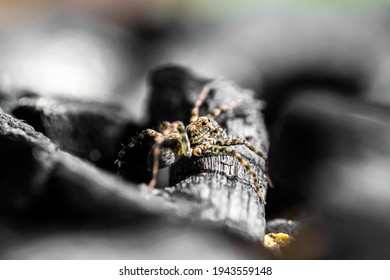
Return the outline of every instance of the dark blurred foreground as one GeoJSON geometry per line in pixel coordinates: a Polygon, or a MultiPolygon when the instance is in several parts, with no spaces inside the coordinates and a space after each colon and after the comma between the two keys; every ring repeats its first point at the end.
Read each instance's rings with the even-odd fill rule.
{"type": "Polygon", "coordinates": [[[0,31],[0,111],[1,115],[0,140],[0,203],[0,254],[3,259],[156,258],[271,258],[260,245],[240,239],[225,232],[161,218],[157,213],[167,213],[138,189],[137,183],[145,182],[149,175],[144,167],[131,166],[130,182],[120,182],[114,176],[114,162],[122,141],[132,137],[144,127],[156,125],[150,117],[156,114],[148,111],[147,73],[157,65],[176,64],[186,67],[203,77],[227,77],[243,87],[255,90],[258,98],[266,101],[265,119],[270,136],[270,172],[275,186],[267,195],[266,217],[269,221],[281,218],[294,221],[297,228],[293,231],[284,224],[272,230],[292,233],[296,241],[283,252],[285,258],[322,259],[390,259],[388,236],[390,232],[390,78],[390,41],[387,36],[390,29],[390,14],[387,10],[372,9],[351,11],[263,13],[221,21],[186,21],[179,17],[138,17],[110,14],[99,17],[80,15],[71,10],[47,16],[20,18],[17,24],[10,19],[3,22],[0,31]],[[112,202],[106,201],[112,184],[120,187],[126,195],[112,202]],[[33,129],[18,120],[25,120],[33,129]],[[131,17],[138,20],[124,20],[131,17]]]}

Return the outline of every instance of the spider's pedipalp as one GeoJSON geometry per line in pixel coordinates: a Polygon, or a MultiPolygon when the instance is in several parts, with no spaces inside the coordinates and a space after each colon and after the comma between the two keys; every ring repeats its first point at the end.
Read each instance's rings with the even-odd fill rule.
{"type": "Polygon", "coordinates": [[[174,122],[175,127],[180,135],[180,138],[181,150],[184,156],[188,157],[191,156],[192,152],[190,141],[190,140],[186,131],[185,128],[184,124],[180,121],[175,121],[177,122],[174,122]]]}
{"type": "Polygon", "coordinates": [[[191,123],[195,122],[198,119],[199,115],[199,107],[200,107],[207,96],[210,90],[211,89],[207,86],[205,86],[201,91],[195,104],[191,112],[191,117],[189,121],[191,123]]]}
{"type": "Polygon", "coordinates": [[[155,144],[153,147],[153,159],[152,174],[152,178],[149,184],[149,188],[154,188],[157,183],[157,176],[159,168],[159,160],[161,152],[161,146],[164,141],[169,140],[179,140],[181,148],[181,153],[185,156],[190,156],[192,152],[189,141],[188,136],[185,131],[185,126],[181,121],[177,121],[172,123],[165,123],[166,127],[162,133],[155,138],[155,144]]]}
{"type": "Polygon", "coordinates": [[[252,175],[254,184],[255,185],[255,189],[261,201],[265,206],[266,202],[263,195],[262,196],[261,190],[259,186],[259,181],[255,173],[254,169],[250,167],[248,162],[245,160],[243,158],[239,153],[228,147],[224,146],[211,145],[209,149],[212,153],[217,154],[229,154],[235,157],[240,163],[248,172],[248,173],[252,175]]]}

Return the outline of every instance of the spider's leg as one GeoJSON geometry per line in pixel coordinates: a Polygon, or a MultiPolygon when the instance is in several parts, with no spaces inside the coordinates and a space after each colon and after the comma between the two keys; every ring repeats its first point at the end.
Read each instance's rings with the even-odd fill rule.
{"type": "Polygon", "coordinates": [[[148,185],[150,189],[154,188],[157,183],[157,176],[159,168],[159,164],[160,148],[161,144],[163,141],[163,136],[161,135],[156,138],[156,142],[154,146],[153,147],[153,159],[152,174],[152,178],[148,185]]]}
{"type": "Polygon", "coordinates": [[[239,138],[228,138],[224,139],[221,139],[216,142],[217,145],[223,146],[242,145],[246,146],[246,147],[259,156],[265,161],[265,172],[264,172],[268,183],[270,187],[273,187],[273,185],[269,175],[268,159],[266,155],[256,148],[246,140],[239,138]]]}
{"type": "Polygon", "coordinates": [[[240,102],[239,100],[235,100],[227,104],[222,105],[212,110],[207,116],[208,117],[213,119],[217,119],[222,113],[227,111],[237,106],[240,102]]]}
{"type": "Polygon", "coordinates": [[[215,138],[218,133],[220,133],[221,136],[223,140],[228,138],[226,133],[219,125],[215,130],[210,132],[210,138],[215,139],[217,138],[215,138]]]}
{"type": "Polygon", "coordinates": [[[264,205],[266,204],[265,200],[261,192],[261,190],[259,186],[259,181],[255,173],[254,169],[249,166],[249,163],[242,158],[241,154],[228,147],[225,146],[211,145],[208,150],[215,154],[229,154],[235,157],[246,170],[252,175],[255,187],[255,189],[261,201],[264,205]]]}
{"type": "Polygon", "coordinates": [[[267,160],[267,158],[264,153],[263,153],[256,148],[246,140],[245,139],[237,138],[232,138],[230,137],[228,138],[216,140],[216,144],[222,146],[242,145],[244,145],[245,146],[253,152],[255,153],[265,160],[267,160]]]}
{"type": "Polygon", "coordinates": [[[210,90],[208,86],[205,86],[201,91],[197,100],[191,112],[191,117],[189,122],[192,123],[194,122],[198,119],[199,115],[199,108],[202,104],[210,90]]]}
{"type": "Polygon", "coordinates": [[[118,171],[117,173],[119,174],[123,163],[121,160],[126,153],[135,146],[141,143],[144,138],[148,136],[154,138],[154,139],[162,134],[152,129],[147,129],[143,131],[138,135],[138,136],[127,145],[122,148],[118,153],[118,159],[113,163],[117,165],[118,171]]]}

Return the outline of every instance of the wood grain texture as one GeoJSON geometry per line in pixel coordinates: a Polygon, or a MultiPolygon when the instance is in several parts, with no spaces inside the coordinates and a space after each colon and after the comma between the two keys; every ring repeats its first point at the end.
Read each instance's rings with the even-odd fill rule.
{"type": "MultiPolygon", "coordinates": [[[[177,211],[181,215],[197,221],[219,225],[232,231],[247,239],[254,240],[262,240],[265,230],[265,209],[255,191],[252,177],[235,157],[228,155],[220,155],[208,154],[200,157],[182,158],[170,168],[170,187],[164,189],[165,194],[163,196],[177,211]]],[[[238,99],[241,103],[235,108],[225,113],[218,118],[218,122],[226,131],[228,136],[246,139],[266,155],[268,147],[267,135],[261,111],[263,103],[255,99],[253,91],[240,89],[235,83],[224,79],[210,80],[198,78],[183,68],[168,67],[155,70],[151,76],[152,89],[150,99],[150,109],[153,122],[181,120],[188,124],[191,109],[196,100],[201,89],[207,84],[211,89],[208,97],[200,108],[200,115],[204,115],[219,106],[238,99]]],[[[244,146],[233,146],[235,150],[241,154],[254,170],[260,180],[259,185],[265,197],[267,185],[264,174],[265,161],[244,146]]]]}

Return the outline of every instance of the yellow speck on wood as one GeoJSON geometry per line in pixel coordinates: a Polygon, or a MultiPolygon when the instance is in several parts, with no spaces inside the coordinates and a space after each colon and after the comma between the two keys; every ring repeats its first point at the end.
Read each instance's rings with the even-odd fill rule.
{"type": "Polygon", "coordinates": [[[289,235],[285,233],[269,233],[264,236],[264,240],[263,244],[265,248],[273,250],[276,250],[286,246],[290,244],[294,239],[294,238],[289,235]]]}

